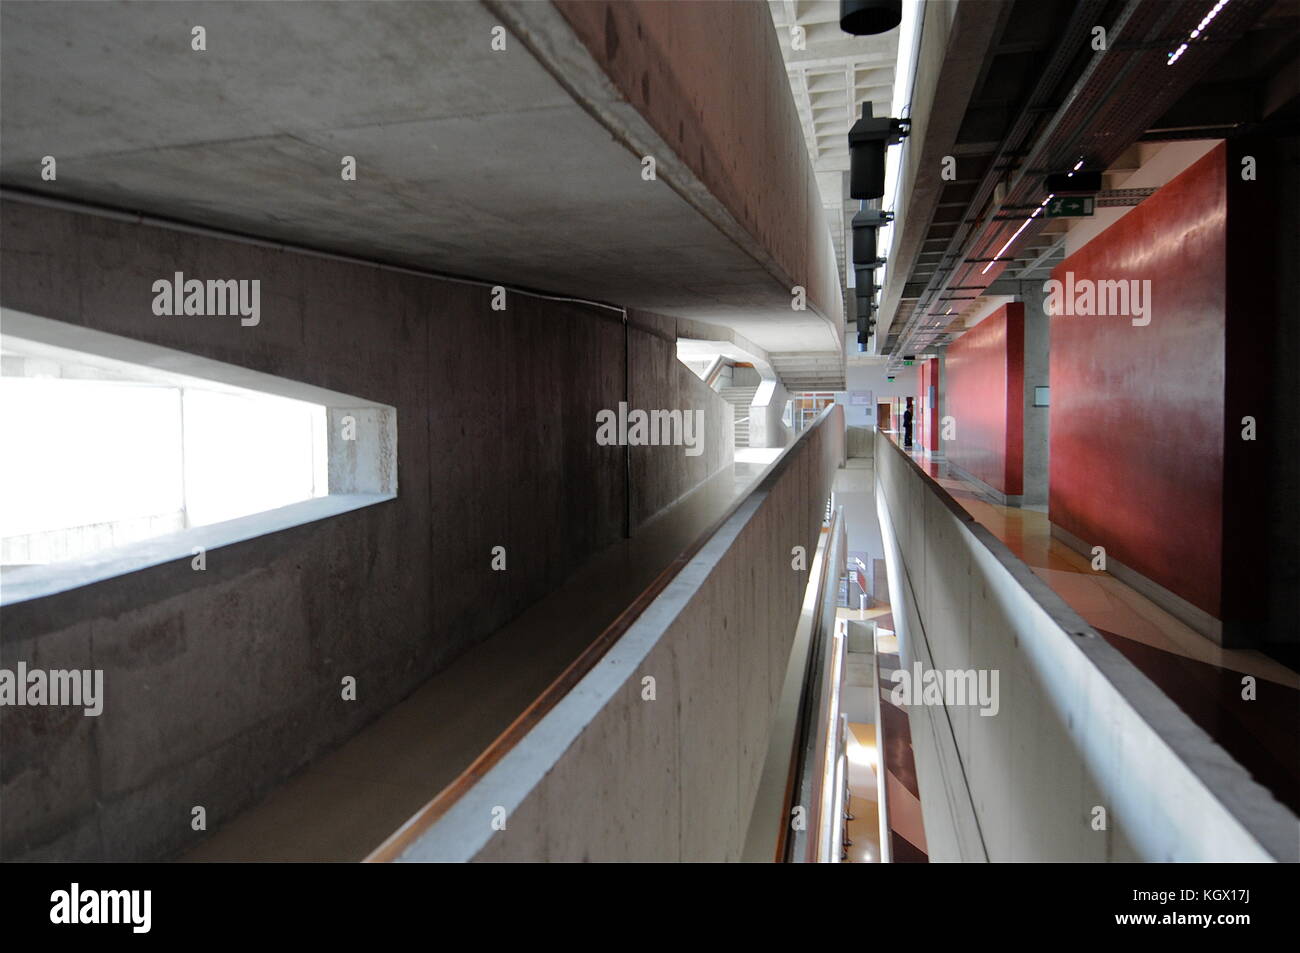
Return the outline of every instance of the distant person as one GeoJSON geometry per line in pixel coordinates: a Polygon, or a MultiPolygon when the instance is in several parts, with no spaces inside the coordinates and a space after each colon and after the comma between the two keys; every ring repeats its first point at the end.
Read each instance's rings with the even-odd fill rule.
{"type": "Polygon", "coordinates": [[[912,449],[913,437],[913,418],[912,399],[908,397],[903,418],[904,447],[908,449],[912,449]]]}

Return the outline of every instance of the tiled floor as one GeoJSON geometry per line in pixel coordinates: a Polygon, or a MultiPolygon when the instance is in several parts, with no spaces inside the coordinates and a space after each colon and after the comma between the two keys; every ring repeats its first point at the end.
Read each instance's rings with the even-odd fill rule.
{"type": "Polygon", "coordinates": [[[271,792],[264,800],[229,821],[180,859],[192,861],[360,861],[464,770],[667,565],[760,477],[774,453],[749,453],[642,529],[632,540],[622,541],[595,558],[550,596],[473,648],[335,751],[318,760],[271,792]]]}
{"type": "Polygon", "coordinates": [[[950,474],[945,466],[914,451],[911,456],[974,518],[991,531],[1091,625],[1160,688],[1260,782],[1293,811],[1300,813],[1300,674],[1258,651],[1222,649],[1110,574],[1092,570],[1089,561],[1052,536],[1045,509],[1002,506],[982,495],[976,487],[950,474]],[[1243,676],[1257,679],[1255,700],[1242,699],[1243,676]]]}

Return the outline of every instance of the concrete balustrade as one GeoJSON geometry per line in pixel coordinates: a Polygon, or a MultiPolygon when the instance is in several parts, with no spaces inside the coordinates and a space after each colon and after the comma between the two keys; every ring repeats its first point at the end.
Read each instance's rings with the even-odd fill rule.
{"type": "Polygon", "coordinates": [[[802,546],[811,566],[835,469],[844,462],[843,409],[833,406],[786,451],[759,485],[739,504],[589,673],[515,746],[424,831],[398,834],[406,845],[400,860],[655,861],[732,861],[740,857],[809,573],[793,567],[792,548],[802,546]]]}
{"type": "Polygon", "coordinates": [[[905,668],[999,671],[998,713],[987,717],[975,706],[913,706],[909,710],[930,857],[937,861],[1296,861],[1299,853],[1296,818],[1259,785],[1156,687],[884,435],[876,433],[877,503],[889,570],[891,600],[905,668]],[[1104,809],[1105,829],[1098,829],[1099,808],[1104,809]]]}

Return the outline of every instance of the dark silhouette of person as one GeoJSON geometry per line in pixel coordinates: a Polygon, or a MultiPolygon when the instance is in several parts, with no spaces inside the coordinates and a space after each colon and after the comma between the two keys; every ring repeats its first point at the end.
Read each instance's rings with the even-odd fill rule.
{"type": "Polygon", "coordinates": [[[906,407],[903,417],[904,445],[906,449],[911,449],[913,442],[913,417],[912,398],[906,398],[906,407]]]}

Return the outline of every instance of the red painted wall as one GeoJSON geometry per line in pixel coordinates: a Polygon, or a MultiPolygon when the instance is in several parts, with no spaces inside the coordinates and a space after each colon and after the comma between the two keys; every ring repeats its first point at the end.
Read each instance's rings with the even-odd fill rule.
{"type": "Polygon", "coordinates": [[[1023,493],[1024,306],[1020,302],[1005,305],[959,337],[948,349],[946,360],[947,414],[955,418],[955,439],[943,444],[947,459],[1010,497],[1023,493]]]}
{"type": "Polygon", "coordinates": [[[937,400],[939,380],[939,360],[929,358],[920,365],[918,373],[918,386],[916,404],[916,417],[918,424],[917,445],[931,452],[939,450],[939,422],[937,400]],[[930,397],[932,388],[934,397],[930,397]]]}
{"type": "Polygon", "coordinates": [[[1053,315],[1051,321],[1050,520],[1215,616],[1220,616],[1224,438],[1225,242],[1225,150],[1220,145],[1054,269],[1054,279],[1126,279],[1151,280],[1151,321],[1136,328],[1127,317],[1053,315]]]}

